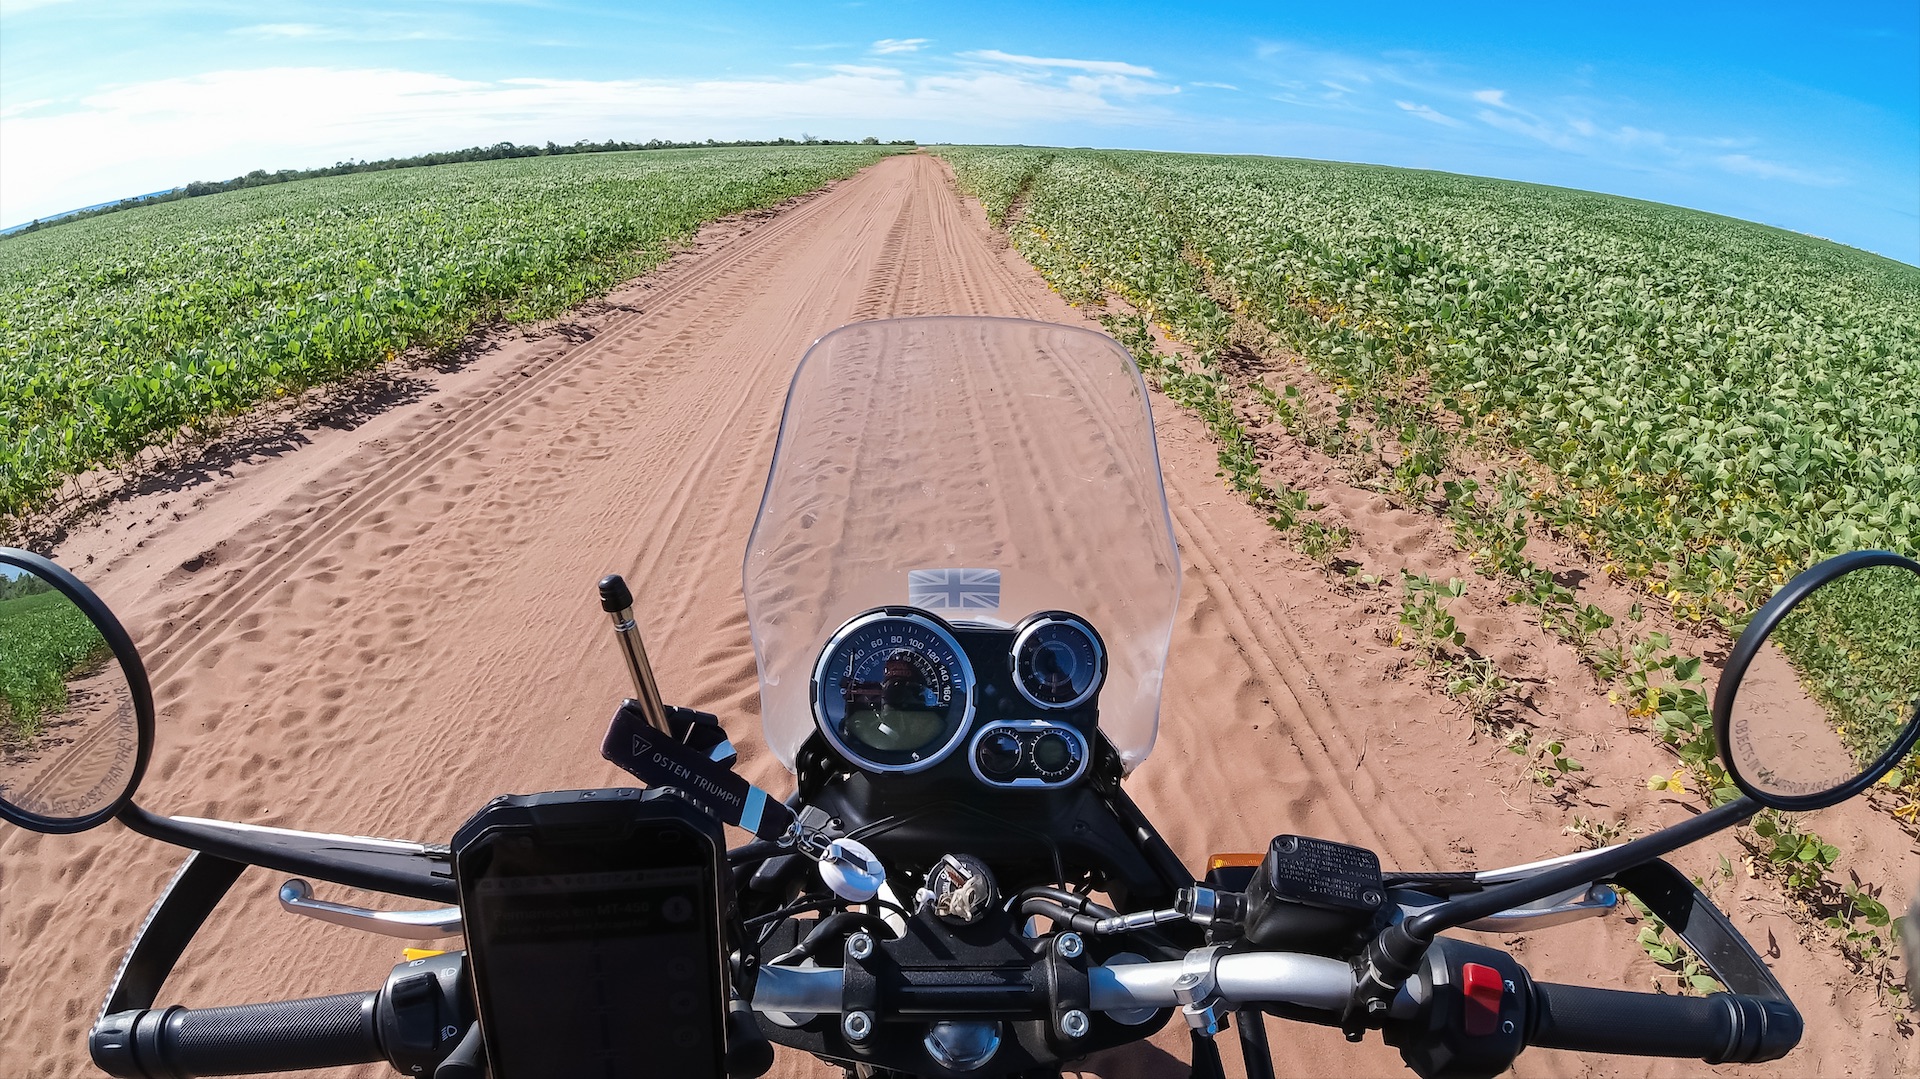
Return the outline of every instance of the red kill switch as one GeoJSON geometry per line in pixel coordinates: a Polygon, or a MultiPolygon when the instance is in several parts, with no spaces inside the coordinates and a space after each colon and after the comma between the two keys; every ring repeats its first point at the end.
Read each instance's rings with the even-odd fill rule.
{"type": "Polygon", "coordinates": [[[1471,1036],[1492,1035],[1498,1028],[1504,989],[1504,979],[1496,969],[1480,964],[1468,963],[1463,965],[1461,975],[1465,1032],[1471,1036]]]}

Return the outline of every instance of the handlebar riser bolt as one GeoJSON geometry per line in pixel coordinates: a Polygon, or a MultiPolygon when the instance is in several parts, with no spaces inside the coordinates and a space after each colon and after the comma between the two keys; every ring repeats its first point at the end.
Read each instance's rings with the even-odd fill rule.
{"type": "Polygon", "coordinates": [[[1079,957],[1084,952],[1084,944],[1082,939],[1077,933],[1067,932],[1056,938],[1056,949],[1061,957],[1071,959],[1079,957]]]}
{"type": "Polygon", "coordinates": [[[1384,896],[1378,891],[1369,889],[1362,892],[1360,898],[1363,904],[1370,907],[1378,907],[1384,903],[1384,896]]]}
{"type": "Polygon", "coordinates": [[[857,1010],[848,1013],[844,1016],[842,1025],[843,1033],[849,1042],[858,1043],[865,1042],[871,1033],[873,1020],[869,1012],[857,1010]]]}
{"type": "Polygon", "coordinates": [[[1076,1009],[1066,1011],[1061,1020],[1061,1028],[1068,1037],[1076,1039],[1085,1036],[1089,1029],[1090,1021],[1086,1012],[1076,1009]]]}
{"type": "Polygon", "coordinates": [[[847,953],[856,960],[865,960],[873,954],[874,948],[874,941],[870,934],[863,932],[857,932],[848,938],[847,945],[847,953]]]}

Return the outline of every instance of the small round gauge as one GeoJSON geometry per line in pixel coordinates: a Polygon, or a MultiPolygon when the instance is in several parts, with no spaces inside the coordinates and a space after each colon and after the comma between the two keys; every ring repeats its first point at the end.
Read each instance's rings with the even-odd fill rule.
{"type": "Polygon", "coordinates": [[[986,735],[980,741],[975,751],[979,767],[991,778],[998,780],[1012,776],[1021,764],[1022,746],[1021,740],[1009,730],[1002,729],[986,735]]]}
{"type": "Polygon", "coordinates": [[[1035,767],[1042,777],[1049,780],[1056,780],[1071,774],[1080,764],[1078,748],[1067,734],[1057,730],[1041,732],[1034,740],[1031,751],[1035,767]]]}
{"type": "Polygon", "coordinates": [[[829,743],[858,768],[879,772],[916,772],[939,763],[962,741],[973,716],[973,673],[963,651],[942,619],[911,608],[886,608],[860,614],[831,636],[813,674],[813,700],[816,722],[829,743]]]}
{"type": "Polygon", "coordinates": [[[1092,626],[1078,616],[1052,610],[1030,616],[1018,627],[1011,656],[1016,689],[1031,703],[1046,710],[1076,707],[1094,696],[1104,676],[1107,660],[1102,642],[1092,626]]]}

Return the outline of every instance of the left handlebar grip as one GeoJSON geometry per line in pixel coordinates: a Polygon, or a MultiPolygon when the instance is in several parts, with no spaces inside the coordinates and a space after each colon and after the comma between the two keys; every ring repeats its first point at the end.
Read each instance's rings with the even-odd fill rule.
{"type": "Polygon", "coordinates": [[[376,1016],[378,993],[373,991],[287,1001],[198,1009],[177,1006],[121,1012],[102,1017],[88,1037],[92,1061],[105,1072],[120,1079],[177,1079],[299,1070],[387,1060],[378,1035],[376,1016]]]}

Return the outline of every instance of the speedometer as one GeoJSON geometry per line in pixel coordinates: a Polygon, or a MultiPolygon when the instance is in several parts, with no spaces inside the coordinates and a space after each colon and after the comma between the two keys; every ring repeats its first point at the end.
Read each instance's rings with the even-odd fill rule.
{"type": "Polygon", "coordinates": [[[908,773],[931,767],[949,755],[965,736],[974,711],[972,668],[951,632],[940,618],[911,608],[884,608],[859,615],[832,635],[813,674],[812,696],[816,721],[825,739],[854,765],[871,771],[908,773]]]}

